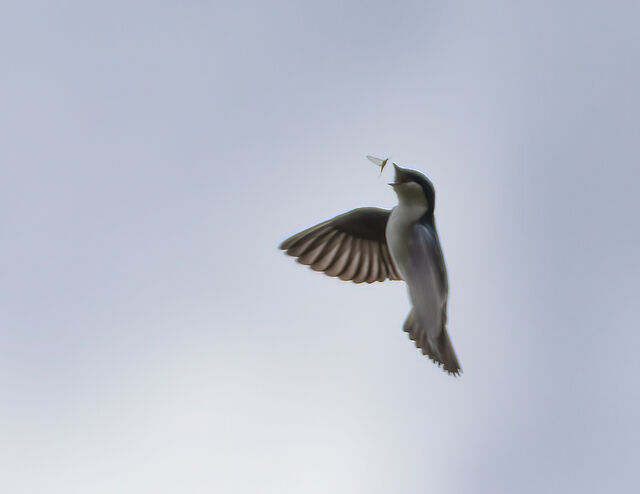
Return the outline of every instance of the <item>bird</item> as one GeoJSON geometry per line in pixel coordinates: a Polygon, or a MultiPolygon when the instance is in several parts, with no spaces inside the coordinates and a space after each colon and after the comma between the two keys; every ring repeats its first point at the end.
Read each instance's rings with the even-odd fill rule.
{"type": "MultiPolygon", "coordinates": [[[[403,325],[403,329],[415,343],[416,347],[450,375],[460,376],[461,368],[447,330],[447,307],[449,288],[446,265],[435,223],[435,189],[431,181],[422,173],[393,163],[395,174],[393,182],[389,184],[397,195],[398,204],[390,210],[374,207],[360,207],[336,216],[293,235],[282,242],[279,248],[302,264],[330,276],[357,283],[370,283],[388,280],[403,280],[407,285],[410,302],[412,307],[403,325]]],[[[382,160],[371,160],[378,165],[382,160]]]]}

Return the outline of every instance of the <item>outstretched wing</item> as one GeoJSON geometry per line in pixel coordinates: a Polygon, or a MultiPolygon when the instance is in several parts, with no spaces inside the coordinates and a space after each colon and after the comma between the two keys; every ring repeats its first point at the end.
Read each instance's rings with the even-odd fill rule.
{"type": "Polygon", "coordinates": [[[413,308],[404,325],[404,329],[422,352],[438,363],[443,364],[445,371],[455,375],[460,373],[460,366],[446,329],[448,289],[448,284],[445,264],[438,238],[434,228],[423,224],[416,224],[413,228],[410,236],[406,282],[408,286],[413,308]]]}
{"type": "Polygon", "coordinates": [[[393,263],[387,246],[385,232],[390,210],[375,208],[358,208],[321,223],[288,238],[279,247],[289,255],[298,258],[298,262],[309,266],[316,271],[321,271],[330,276],[357,283],[402,279],[393,263]]]}

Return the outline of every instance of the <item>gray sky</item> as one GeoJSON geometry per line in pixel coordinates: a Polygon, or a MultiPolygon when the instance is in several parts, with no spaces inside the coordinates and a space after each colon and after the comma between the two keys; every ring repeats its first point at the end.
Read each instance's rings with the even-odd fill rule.
{"type": "Polygon", "coordinates": [[[640,276],[639,169],[640,8],[633,2],[204,2],[7,2],[0,5],[0,135],[0,210],[2,229],[0,277],[0,484],[10,493],[390,493],[598,493],[636,490],[640,411],[637,300],[640,276]],[[283,256],[275,247],[287,235],[354,206],[392,206],[395,196],[364,155],[387,156],[428,173],[437,188],[436,217],[449,269],[451,290],[449,328],[465,374],[452,380],[420,354],[400,329],[410,306],[402,282],[356,286],[317,274],[283,256]]]}

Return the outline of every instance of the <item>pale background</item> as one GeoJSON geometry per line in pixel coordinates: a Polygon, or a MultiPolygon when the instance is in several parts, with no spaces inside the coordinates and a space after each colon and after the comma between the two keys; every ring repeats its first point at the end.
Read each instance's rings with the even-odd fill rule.
{"type": "Polygon", "coordinates": [[[0,7],[0,301],[0,486],[5,493],[590,493],[639,491],[639,283],[640,11],[637,2],[466,2],[128,1],[3,1],[0,7]],[[450,332],[465,372],[459,380],[447,376],[419,353],[400,329],[409,307],[403,283],[354,285],[313,273],[276,250],[287,235],[354,206],[392,206],[395,196],[364,155],[387,156],[428,173],[437,187],[437,220],[450,272],[450,332]]]}

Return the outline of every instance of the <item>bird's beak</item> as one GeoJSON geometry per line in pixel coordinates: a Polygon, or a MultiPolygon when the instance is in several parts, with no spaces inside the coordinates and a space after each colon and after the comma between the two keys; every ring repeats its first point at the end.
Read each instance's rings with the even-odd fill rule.
{"type": "Polygon", "coordinates": [[[392,163],[394,167],[395,173],[394,182],[387,184],[393,187],[394,187],[401,184],[402,182],[402,177],[401,179],[402,173],[402,168],[398,167],[396,163],[392,163]]]}

